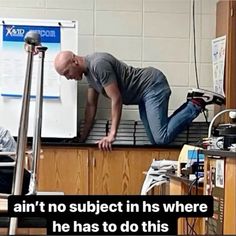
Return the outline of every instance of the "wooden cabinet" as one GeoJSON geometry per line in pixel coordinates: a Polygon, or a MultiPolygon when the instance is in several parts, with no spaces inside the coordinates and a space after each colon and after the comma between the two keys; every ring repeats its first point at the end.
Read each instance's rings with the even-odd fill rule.
{"type": "Polygon", "coordinates": [[[94,165],[92,169],[92,177],[91,194],[136,194],[140,193],[141,186],[144,179],[144,175],[142,173],[148,169],[152,160],[152,157],[149,152],[143,153],[143,156],[139,155],[138,151],[114,151],[110,153],[105,153],[98,151],[93,151],[92,154],[94,165]]]}
{"type": "Polygon", "coordinates": [[[39,168],[39,176],[38,191],[52,191],[63,192],[66,194],[88,194],[88,175],[89,171],[88,166],[88,150],[84,149],[74,148],[47,147],[43,147],[43,158],[40,159],[39,168]]]}
{"type": "Polygon", "coordinates": [[[167,150],[163,151],[147,150],[149,149],[144,150],[140,149],[140,150],[133,149],[131,150],[115,150],[111,152],[102,152],[98,150],[92,150],[91,154],[93,166],[91,174],[91,189],[90,194],[120,194],[124,195],[135,194],[140,194],[140,192],[145,176],[143,172],[148,170],[153,159],[172,159],[176,160],[180,152],[175,150],[171,151],[167,150]]]}
{"type": "MultiPolygon", "coordinates": [[[[37,236],[42,235],[46,235],[46,229],[44,228],[18,228],[16,231],[16,235],[39,235],[37,236]]],[[[0,234],[1,236],[6,235],[8,235],[8,228],[0,228],[0,234]]]]}
{"type": "Polygon", "coordinates": [[[46,147],[42,149],[44,158],[40,160],[39,171],[39,191],[61,191],[67,194],[120,194],[124,195],[129,194],[140,194],[141,188],[145,175],[142,173],[148,169],[153,159],[168,159],[177,160],[180,151],[177,149],[141,149],[135,148],[131,149],[125,148],[116,148],[111,152],[103,152],[95,148],[90,148],[72,147],[68,148],[52,147],[46,147]]]}
{"type": "Polygon", "coordinates": [[[216,36],[218,37],[226,35],[226,50],[225,73],[225,84],[226,104],[226,108],[236,108],[236,95],[235,91],[236,83],[236,65],[235,67],[236,61],[236,0],[220,0],[217,4],[216,28],[216,36]]]}
{"type": "Polygon", "coordinates": [[[215,234],[232,235],[236,235],[236,192],[235,188],[236,184],[236,154],[235,152],[216,150],[207,150],[203,152],[205,155],[205,164],[204,168],[205,172],[205,193],[213,196],[214,200],[214,217],[208,219],[208,222],[206,222],[206,233],[211,234],[213,230],[215,234]]]}
{"type": "MultiPolygon", "coordinates": [[[[193,232],[192,229],[196,232],[197,235],[204,235],[204,218],[194,217],[196,218],[179,218],[178,221],[178,235],[189,235],[189,232],[193,232]],[[191,229],[190,225],[194,227],[191,229]]],[[[169,194],[172,195],[189,195],[189,191],[192,181],[188,180],[184,178],[175,176],[173,175],[174,176],[170,176],[170,180],[169,189],[170,189],[169,194]]],[[[203,195],[203,189],[202,187],[198,187],[197,194],[199,195],[203,195]]],[[[194,185],[191,192],[191,194],[197,195],[196,194],[196,189],[194,185]]]]}
{"type": "MultiPolygon", "coordinates": [[[[64,147],[48,146],[43,148],[43,154],[39,164],[38,187],[38,191],[59,192],[63,192],[66,194],[74,194],[78,195],[83,194],[99,194],[103,195],[112,194],[119,194],[126,195],[140,194],[141,187],[143,183],[145,176],[143,172],[149,168],[153,159],[166,159],[177,160],[179,155],[180,150],[176,149],[156,149],[152,148],[148,149],[136,148],[116,148],[111,152],[104,152],[100,151],[96,148],[76,147],[64,147]]],[[[46,235],[46,228],[19,228],[16,234],[27,235],[46,235]]],[[[7,228],[0,228],[0,235],[7,235],[7,228]]],[[[3,203],[6,208],[6,202],[0,202],[0,209],[3,203]]]]}
{"type": "Polygon", "coordinates": [[[225,219],[224,220],[224,233],[227,234],[236,234],[236,223],[235,225],[236,217],[236,187],[235,189],[236,183],[236,159],[235,157],[233,158],[226,158],[225,168],[225,172],[227,177],[225,189],[225,198],[224,215],[225,219]],[[227,210],[230,209],[232,210],[227,210]]]}

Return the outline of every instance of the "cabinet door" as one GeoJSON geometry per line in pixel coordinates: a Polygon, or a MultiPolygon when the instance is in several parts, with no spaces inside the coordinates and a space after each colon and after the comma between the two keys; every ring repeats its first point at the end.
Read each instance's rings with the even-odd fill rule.
{"type": "MultiPolygon", "coordinates": [[[[170,157],[172,152],[169,151],[165,152],[161,151],[161,152],[150,150],[114,150],[111,152],[103,152],[94,150],[91,154],[92,161],[93,165],[91,172],[91,194],[120,194],[125,195],[140,194],[141,189],[145,176],[144,172],[148,170],[153,159],[171,159],[170,157]],[[164,158],[161,156],[165,154],[164,158]]],[[[173,159],[177,159],[176,158],[178,151],[173,151],[173,159]]]]}
{"type": "MultiPolygon", "coordinates": [[[[236,95],[235,91],[236,83],[236,65],[235,67],[236,59],[236,48],[235,44],[236,40],[236,1],[232,0],[224,1],[226,0],[221,0],[217,2],[216,27],[216,36],[219,37],[225,35],[227,36],[226,43],[226,50],[225,73],[225,80],[224,87],[226,98],[226,108],[236,108],[236,95]]],[[[216,111],[218,112],[218,108],[216,111]]]]}
{"type": "Polygon", "coordinates": [[[236,223],[235,225],[236,217],[236,188],[235,190],[236,182],[236,159],[233,157],[229,158],[226,158],[225,171],[226,175],[225,176],[225,197],[224,216],[224,234],[232,235],[236,235],[236,223]]]}
{"type": "Polygon", "coordinates": [[[63,194],[88,194],[88,150],[83,150],[72,148],[68,148],[51,147],[47,148],[43,148],[43,157],[40,161],[39,166],[39,176],[38,191],[60,191],[65,193],[63,194]]]}

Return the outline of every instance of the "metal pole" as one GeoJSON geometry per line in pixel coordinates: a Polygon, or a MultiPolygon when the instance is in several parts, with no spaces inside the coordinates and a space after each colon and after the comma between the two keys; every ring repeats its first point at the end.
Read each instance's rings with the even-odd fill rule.
{"type": "MultiPolygon", "coordinates": [[[[13,177],[12,192],[13,195],[20,195],[22,191],[23,176],[24,170],[24,165],[25,153],[27,142],[28,121],[29,115],[30,95],[32,75],[33,61],[33,55],[35,51],[35,46],[40,44],[40,36],[37,32],[29,31],[25,36],[25,41],[28,45],[28,54],[26,72],[24,89],[23,96],[22,105],[18,135],[17,141],[16,158],[16,164],[13,177]]],[[[17,226],[17,218],[11,217],[10,220],[9,231],[9,235],[15,235],[17,226]]]]}
{"type": "MultiPolygon", "coordinates": [[[[32,71],[33,64],[32,66],[33,54],[34,47],[35,46],[31,45],[29,46],[33,48],[28,53],[27,65],[25,81],[23,97],[21,113],[20,122],[18,133],[17,143],[16,156],[16,164],[14,173],[13,177],[12,192],[13,195],[20,195],[22,190],[23,175],[24,167],[25,152],[27,143],[27,138],[28,122],[29,112],[30,94],[32,71]]],[[[15,235],[17,226],[17,218],[10,218],[9,235],[15,235]]]]}
{"type": "Polygon", "coordinates": [[[38,78],[36,99],[35,112],[35,126],[33,139],[32,156],[31,177],[30,181],[29,194],[36,194],[37,184],[38,163],[39,157],[40,159],[41,139],[40,141],[41,135],[42,121],[42,117],[43,97],[43,86],[44,66],[44,62],[45,52],[47,49],[47,47],[36,47],[39,52],[40,63],[39,64],[39,74],[38,78]]]}
{"type": "MultiPolygon", "coordinates": [[[[29,113],[30,93],[32,72],[32,70],[33,50],[28,53],[27,65],[25,81],[23,97],[21,114],[20,119],[20,123],[18,133],[18,137],[16,153],[16,166],[13,181],[12,194],[15,195],[20,195],[21,193],[22,185],[22,181],[24,165],[25,152],[27,143],[27,139],[28,121],[29,113]]],[[[31,46],[34,51],[33,47],[35,46],[30,45],[30,48],[31,46]]]]}

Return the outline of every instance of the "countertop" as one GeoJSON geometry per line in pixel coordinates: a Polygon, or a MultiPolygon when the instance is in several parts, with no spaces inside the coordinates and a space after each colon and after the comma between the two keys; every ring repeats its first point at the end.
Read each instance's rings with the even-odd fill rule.
{"type": "Polygon", "coordinates": [[[210,156],[215,157],[229,157],[236,158],[236,152],[224,150],[214,149],[208,150],[202,149],[204,150],[198,150],[199,153],[210,156]]]}

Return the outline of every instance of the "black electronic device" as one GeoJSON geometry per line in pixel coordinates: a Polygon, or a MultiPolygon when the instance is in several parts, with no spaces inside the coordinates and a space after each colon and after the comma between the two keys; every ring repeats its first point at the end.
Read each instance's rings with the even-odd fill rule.
{"type": "Polygon", "coordinates": [[[189,177],[190,174],[194,174],[199,177],[199,173],[204,173],[204,162],[200,161],[202,162],[193,162],[190,166],[186,167],[184,166],[187,164],[183,165],[182,164],[181,172],[181,176],[185,177],[189,177]]]}
{"type": "Polygon", "coordinates": [[[223,140],[224,146],[223,144],[224,149],[228,150],[227,149],[232,145],[230,144],[236,143],[236,124],[223,124],[225,125],[220,125],[217,129],[219,136],[222,136],[224,141],[223,140]]]}
{"type": "MultiPolygon", "coordinates": [[[[3,166],[5,167],[0,167],[0,193],[9,194],[11,193],[12,189],[12,183],[13,177],[14,167],[13,167],[3,166]]],[[[25,169],[24,168],[23,178],[23,182],[22,193],[24,194],[28,193],[30,177],[30,172],[25,169]]],[[[12,162],[14,161],[11,157],[6,155],[7,156],[1,156],[0,161],[1,163],[8,162],[12,162]]]]}

